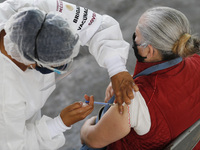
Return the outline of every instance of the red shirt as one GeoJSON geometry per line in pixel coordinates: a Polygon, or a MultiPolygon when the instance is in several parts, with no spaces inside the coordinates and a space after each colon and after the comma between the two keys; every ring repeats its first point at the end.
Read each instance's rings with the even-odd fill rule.
{"type": "MultiPolygon", "coordinates": [[[[151,118],[151,127],[150,131],[146,134],[142,136],[137,135],[135,131],[132,128],[130,133],[125,137],[120,140],[113,143],[108,146],[109,150],[147,150],[152,150],[163,149],[167,145],[185,130],[197,121],[200,117],[200,55],[194,55],[193,56],[183,59],[183,61],[177,65],[160,71],[155,72],[147,76],[142,76],[135,79],[135,83],[139,86],[140,91],[145,100],[149,110],[151,118]]],[[[134,74],[137,74],[145,69],[159,63],[143,63],[137,62],[134,74]]],[[[200,150],[200,144],[198,144],[199,148],[200,150]]]]}

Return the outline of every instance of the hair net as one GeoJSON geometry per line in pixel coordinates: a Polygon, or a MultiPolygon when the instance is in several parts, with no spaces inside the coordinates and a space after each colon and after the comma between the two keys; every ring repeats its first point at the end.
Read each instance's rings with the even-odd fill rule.
{"type": "Polygon", "coordinates": [[[65,64],[71,61],[79,52],[78,35],[73,32],[68,23],[66,19],[65,21],[58,12],[51,12],[47,14],[40,10],[36,8],[27,8],[20,11],[11,17],[8,21],[5,26],[6,35],[4,38],[4,42],[5,48],[9,55],[18,61],[27,65],[34,63],[34,59],[41,61],[44,64],[55,67],[65,64]]]}

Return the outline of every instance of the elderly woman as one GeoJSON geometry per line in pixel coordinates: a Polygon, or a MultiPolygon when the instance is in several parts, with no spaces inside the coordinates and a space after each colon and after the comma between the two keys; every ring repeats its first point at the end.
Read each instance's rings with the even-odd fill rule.
{"type": "MultiPolygon", "coordinates": [[[[199,78],[200,74],[200,56],[196,54],[200,52],[200,40],[191,34],[190,29],[190,25],[187,18],[180,11],[166,7],[155,7],[146,11],[140,18],[134,34],[133,35],[133,47],[138,60],[135,69],[134,75],[135,81],[139,88],[139,92],[134,93],[135,97],[130,105],[124,105],[124,111],[123,115],[120,115],[117,110],[117,106],[111,106],[108,110],[102,117],[95,125],[95,116],[85,122],[81,130],[81,138],[82,142],[90,147],[107,149],[112,150],[125,150],[162,149],[186,129],[196,122],[200,117],[200,82],[199,78]]],[[[90,149],[85,146],[83,149],[90,149]]],[[[197,147],[198,150],[199,143],[197,147]]]]}

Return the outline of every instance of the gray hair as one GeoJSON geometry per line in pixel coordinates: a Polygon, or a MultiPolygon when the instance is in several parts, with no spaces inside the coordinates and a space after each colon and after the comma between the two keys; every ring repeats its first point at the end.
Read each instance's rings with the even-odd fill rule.
{"type": "Polygon", "coordinates": [[[180,56],[184,57],[190,55],[194,53],[199,52],[199,44],[197,49],[192,49],[198,44],[195,44],[195,41],[199,43],[199,40],[198,40],[193,36],[189,36],[188,40],[181,40],[181,42],[176,42],[178,41],[183,37],[181,36],[189,35],[191,34],[190,25],[190,24],[187,18],[184,14],[179,11],[172,8],[166,7],[157,7],[149,9],[142,15],[141,19],[138,24],[138,27],[140,31],[143,38],[143,42],[147,42],[146,43],[151,45],[158,50],[159,50],[164,59],[168,59],[180,56]],[[186,42],[182,44],[182,41],[186,42]],[[178,44],[179,46],[176,45],[178,44]]]}

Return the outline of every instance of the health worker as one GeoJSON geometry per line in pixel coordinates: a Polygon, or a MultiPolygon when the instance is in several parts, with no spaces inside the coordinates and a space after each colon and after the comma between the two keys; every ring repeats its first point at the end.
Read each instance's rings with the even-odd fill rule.
{"type": "Polygon", "coordinates": [[[102,16],[90,10],[69,3],[56,0],[42,0],[38,1],[30,0],[8,0],[0,4],[0,32],[1,30],[0,59],[1,68],[0,95],[0,149],[5,150],[23,149],[27,150],[31,149],[35,150],[40,149],[59,149],[65,142],[63,132],[70,128],[72,124],[86,117],[93,109],[93,101],[92,96],[85,96],[85,99],[91,101],[88,106],[83,107],[81,103],[75,103],[63,109],[57,117],[51,118],[44,115],[41,117],[41,109],[49,96],[55,88],[55,85],[48,87],[49,84],[55,83],[55,73],[66,76],[70,71],[70,65],[73,59],[79,53],[79,44],[88,46],[90,52],[96,59],[99,65],[107,69],[111,79],[120,111],[121,107],[122,99],[129,104],[129,99],[133,97],[132,90],[133,86],[137,90],[132,79],[125,66],[128,54],[129,44],[123,40],[119,24],[112,17],[105,15],[102,16]]]}

